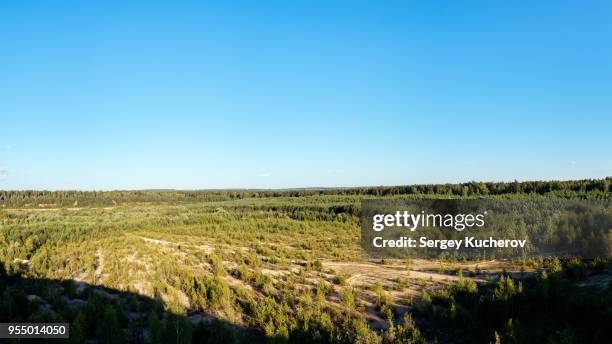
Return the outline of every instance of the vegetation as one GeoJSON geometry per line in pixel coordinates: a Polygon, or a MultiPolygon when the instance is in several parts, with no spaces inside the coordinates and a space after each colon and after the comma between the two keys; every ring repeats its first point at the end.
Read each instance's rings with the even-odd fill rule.
{"type": "Polygon", "coordinates": [[[99,343],[171,343],[286,342],[364,343],[495,342],[602,342],[610,338],[611,294],[609,261],[556,258],[523,259],[516,261],[486,261],[364,260],[359,245],[359,222],[360,200],[369,198],[410,199],[438,197],[476,197],[518,199],[611,199],[612,178],[566,182],[480,183],[339,189],[184,191],[130,191],[94,192],[0,191],[0,321],[65,321],[71,324],[71,344],[95,338],[99,343]]]}

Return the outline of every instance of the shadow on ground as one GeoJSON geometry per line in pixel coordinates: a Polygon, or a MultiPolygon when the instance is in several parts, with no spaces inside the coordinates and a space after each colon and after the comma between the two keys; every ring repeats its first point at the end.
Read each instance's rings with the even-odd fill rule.
{"type": "Polygon", "coordinates": [[[175,314],[166,310],[162,300],[146,297],[135,293],[116,290],[69,280],[34,279],[15,275],[8,276],[0,270],[0,322],[66,322],[70,324],[70,339],[0,339],[1,343],[62,343],[218,343],[266,342],[264,335],[251,329],[236,325],[204,313],[190,310],[183,314],[175,314]]]}

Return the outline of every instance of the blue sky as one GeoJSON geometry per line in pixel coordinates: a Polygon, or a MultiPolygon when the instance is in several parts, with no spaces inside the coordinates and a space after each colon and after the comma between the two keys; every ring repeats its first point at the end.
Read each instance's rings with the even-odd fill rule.
{"type": "Polygon", "coordinates": [[[610,2],[550,1],[435,1],[315,1],[184,2],[39,2],[17,1],[0,3],[0,189],[278,188],[295,187],[378,185],[515,180],[599,178],[612,175],[612,6],[610,2]]]}

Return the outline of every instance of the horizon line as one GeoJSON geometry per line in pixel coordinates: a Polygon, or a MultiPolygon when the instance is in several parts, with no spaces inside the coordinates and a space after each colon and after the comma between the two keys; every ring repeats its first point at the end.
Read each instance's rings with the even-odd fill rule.
{"type": "Polygon", "coordinates": [[[537,180],[520,180],[480,181],[474,180],[459,182],[431,183],[405,184],[391,184],[348,186],[311,186],[297,187],[275,188],[205,188],[184,189],[174,188],[150,188],[128,189],[0,189],[0,192],[25,192],[29,191],[46,192],[72,192],[76,191],[83,192],[172,192],[197,192],[242,191],[280,191],[303,190],[365,189],[366,188],[386,188],[416,186],[443,185],[458,185],[474,183],[482,183],[486,184],[497,183],[512,183],[557,182],[567,182],[607,180],[612,178],[612,176],[606,176],[599,178],[561,179],[537,180]]]}

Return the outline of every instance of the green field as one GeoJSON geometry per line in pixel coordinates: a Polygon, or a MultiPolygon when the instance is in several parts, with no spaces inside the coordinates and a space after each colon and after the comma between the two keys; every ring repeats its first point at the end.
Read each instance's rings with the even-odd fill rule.
{"type": "Polygon", "coordinates": [[[612,321],[612,288],[609,262],[605,259],[590,260],[547,258],[508,261],[372,260],[362,254],[360,247],[359,208],[362,199],[476,198],[535,199],[549,198],[610,200],[612,179],[569,182],[479,183],[380,188],[280,190],[63,192],[0,192],[0,293],[0,321],[68,321],[71,325],[71,343],[94,339],[102,343],[130,342],[171,343],[280,342],[410,343],[431,342],[549,342],[553,343],[602,342],[611,337],[609,325],[612,321]]]}

